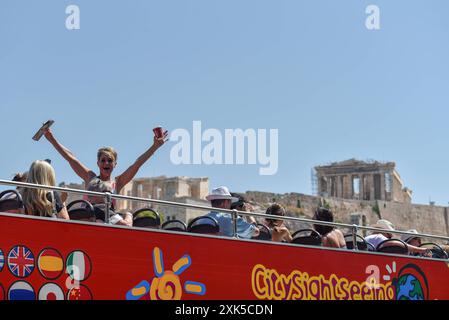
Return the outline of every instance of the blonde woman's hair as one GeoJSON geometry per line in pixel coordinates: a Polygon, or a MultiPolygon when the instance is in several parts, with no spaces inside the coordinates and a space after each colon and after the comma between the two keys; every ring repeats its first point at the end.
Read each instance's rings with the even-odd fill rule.
{"type": "Polygon", "coordinates": [[[110,158],[115,162],[117,161],[117,157],[118,157],[117,153],[115,149],[111,147],[103,147],[99,149],[97,153],[97,160],[99,161],[102,155],[105,155],[110,158]]]}
{"type": "MultiPolygon", "coordinates": [[[[39,216],[53,216],[53,203],[47,199],[47,194],[50,190],[25,188],[23,192],[23,197],[26,213],[39,216]]],[[[27,183],[37,184],[51,186],[56,186],[55,172],[52,166],[47,161],[36,160],[38,161],[33,162],[28,172],[27,183]]]]}

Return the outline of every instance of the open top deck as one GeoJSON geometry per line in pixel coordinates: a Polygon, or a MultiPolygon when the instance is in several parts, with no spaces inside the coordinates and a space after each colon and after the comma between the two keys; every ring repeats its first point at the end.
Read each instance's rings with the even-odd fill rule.
{"type": "MultiPolygon", "coordinates": [[[[447,259],[424,258],[358,250],[346,250],[294,244],[232,238],[152,229],[124,227],[84,222],[56,220],[38,217],[4,213],[0,213],[0,299],[63,299],[72,300],[95,299],[109,299],[194,300],[198,299],[217,300],[306,300],[353,299],[357,300],[432,299],[449,299],[449,265],[447,259]]],[[[106,198],[138,198],[101,194],[106,198]]],[[[334,224],[359,230],[367,227],[334,224]]],[[[138,199],[144,201],[169,203],[165,201],[146,199],[138,199]]],[[[443,240],[448,239],[441,236],[423,235],[443,240]]],[[[176,203],[175,206],[191,206],[176,203]]],[[[299,218],[282,217],[287,220],[299,218]]]]}

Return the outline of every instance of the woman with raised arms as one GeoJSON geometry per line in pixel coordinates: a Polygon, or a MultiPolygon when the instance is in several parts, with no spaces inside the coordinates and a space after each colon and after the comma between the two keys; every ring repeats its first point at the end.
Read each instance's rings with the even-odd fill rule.
{"type": "MultiPolygon", "coordinates": [[[[99,175],[81,163],[70,150],[63,146],[54,136],[51,129],[47,129],[44,134],[46,138],[69,164],[77,175],[84,181],[85,189],[90,191],[105,192],[110,192],[114,194],[119,194],[122,188],[133,179],[141,167],[167,140],[168,134],[166,130],[160,137],[155,135],[152,146],[148,149],[127,169],[119,175],[113,178],[112,173],[117,164],[117,152],[111,147],[103,147],[98,150],[97,155],[97,163],[99,170],[99,175]]],[[[119,215],[114,213],[114,201],[110,209],[110,222],[114,224],[132,226],[132,213],[127,213],[124,219],[119,215]]],[[[97,220],[104,220],[104,199],[101,197],[88,197],[88,200],[94,205],[96,213],[97,220]]]]}

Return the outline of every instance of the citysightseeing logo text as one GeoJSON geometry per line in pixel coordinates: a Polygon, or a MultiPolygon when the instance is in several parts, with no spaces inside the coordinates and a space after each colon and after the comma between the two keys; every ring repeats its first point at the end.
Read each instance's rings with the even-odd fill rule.
{"type": "Polygon", "coordinates": [[[170,141],[177,143],[172,147],[170,154],[171,162],[176,165],[184,164],[224,165],[254,165],[259,164],[259,175],[275,175],[278,170],[278,129],[269,129],[269,137],[266,129],[225,129],[224,134],[218,129],[209,128],[203,132],[201,121],[193,121],[192,136],[187,129],[176,129],[171,132],[170,141]]]}
{"type": "Polygon", "coordinates": [[[267,268],[259,264],[252,269],[252,289],[254,294],[258,299],[277,300],[394,300],[394,288],[391,283],[373,285],[373,283],[352,281],[345,278],[340,278],[333,274],[328,278],[322,275],[314,276],[310,276],[308,273],[295,270],[288,275],[280,274],[275,270],[267,268]]]}

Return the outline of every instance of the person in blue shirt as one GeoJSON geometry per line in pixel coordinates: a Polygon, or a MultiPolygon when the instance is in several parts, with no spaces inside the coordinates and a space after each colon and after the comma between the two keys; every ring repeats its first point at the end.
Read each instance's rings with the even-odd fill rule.
{"type": "MultiPolygon", "coordinates": [[[[211,206],[215,208],[231,210],[231,204],[238,201],[238,198],[232,197],[227,187],[222,186],[212,190],[211,194],[206,197],[206,199],[211,202],[211,206]]],[[[226,236],[233,237],[233,224],[232,215],[228,213],[224,213],[217,211],[212,211],[206,215],[218,220],[217,221],[220,227],[220,234],[226,236]]],[[[259,234],[259,229],[253,224],[248,222],[241,217],[237,217],[237,237],[249,239],[250,238],[257,237],[259,234]]]]}

